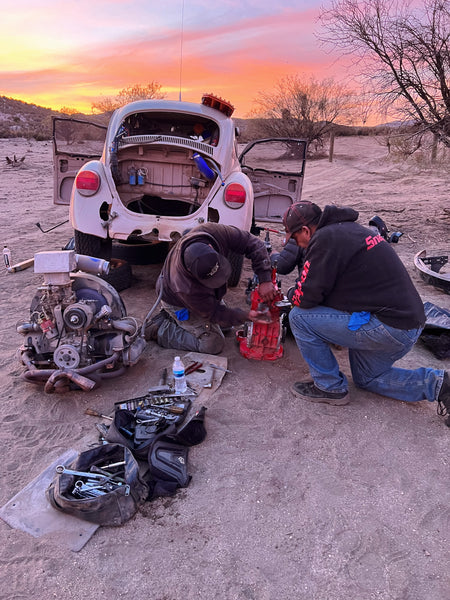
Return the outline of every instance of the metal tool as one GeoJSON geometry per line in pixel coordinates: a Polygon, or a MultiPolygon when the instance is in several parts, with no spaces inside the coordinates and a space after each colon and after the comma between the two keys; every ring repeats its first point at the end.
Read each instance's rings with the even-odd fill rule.
{"type": "Polygon", "coordinates": [[[89,408],[88,408],[84,411],[86,415],[94,416],[110,420],[113,420],[113,417],[101,414],[101,413],[93,409],[89,408]]]}
{"type": "Polygon", "coordinates": [[[133,411],[138,409],[142,409],[154,404],[159,404],[163,405],[168,404],[173,404],[173,401],[178,398],[182,402],[184,398],[195,397],[197,393],[189,389],[182,393],[169,392],[171,393],[150,393],[144,396],[135,398],[122,402],[116,402],[114,405],[116,410],[128,410],[133,411]]]}
{"type": "Polygon", "coordinates": [[[223,371],[227,373],[232,373],[232,371],[220,366],[210,363],[209,362],[209,366],[215,369],[223,371]]]}
{"type": "Polygon", "coordinates": [[[58,465],[55,470],[57,474],[75,475],[80,477],[84,477],[93,479],[97,479],[101,481],[105,481],[109,478],[104,475],[96,474],[92,472],[84,472],[73,470],[67,468],[63,465],[58,465]]]}
{"type": "Polygon", "coordinates": [[[185,371],[185,375],[191,374],[192,373],[200,369],[203,365],[203,363],[197,361],[191,364],[187,367],[185,371]]]}
{"type": "Polygon", "coordinates": [[[99,466],[99,468],[103,469],[107,469],[119,466],[122,466],[126,464],[126,461],[124,460],[125,461],[121,461],[113,463],[107,465],[99,466]]]}
{"type": "Polygon", "coordinates": [[[139,416],[136,418],[142,422],[145,418],[146,417],[144,416],[150,417],[152,416],[162,418],[169,421],[177,420],[177,419],[179,415],[174,415],[166,413],[161,413],[154,409],[150,409],[146,408],[145,411],[145,416],[143,414],[142,417],[139,416]]]}
{"type": "MultiPolygon", "coordinates": [[[[123,478],[119,477],[119,473],[117,473],[113,474],[101,468],[94,465],[92,466],[91,467],[91,472],[95,474],[99,474],[103,475],[106,479],[111,481],[112,483],[117,482],[122,482],[126,481],[123,478]]],[[[120,471],[121,474],[124,471],[120,471]]]]}
{"type": "Polygon", "coordinates": [[[167,384],[167,368],[164,368],[161,372],[159,384],[157,386],[153,386],[149,388],[148,389],[148,393],[158,393],[169,392],[173,389],[168,385],[167,384]]]}
{"type": "MultiPolygon", "coordinates": [[[[211,368],[211,374],[209,382],[203,385],[204,388],[212,388],[213,386],[214,379],[215,375],[215,371],[214,368],[211,368]]],[[[210,366],[212,366],[211,364],[210,366]]]]}

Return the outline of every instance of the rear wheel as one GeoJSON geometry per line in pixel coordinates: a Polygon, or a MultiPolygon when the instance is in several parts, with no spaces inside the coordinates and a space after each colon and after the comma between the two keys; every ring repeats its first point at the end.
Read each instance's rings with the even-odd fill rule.
{"type": "Polygon", "coordinates": [[[129,241],[123,242],[122,241],[114,243],[112,250],[112,256],[126,260],[133,265],[159,264],[164,262],[169,250],[169,242],[159,242],[154,244],[137,241],[129,241]]]}
{"type": "Polygon", "coordinates": [[[242,269],[243,265],[244,255],[236,253],[231,251],[228,255],[228,259],[232,267],[232,272],[228,281],[228,287],[236,287],[239,283],[241,276],[242,269]]]}
{"type": "Polygon", "coordinates": [[[132,269],[129,263],[120,259],[112,258],[110,261],[110,269],[108,274],[102,276],[102,279],[111,285],[119,292],[124,290],[130,287],[132,283],[132,269]]]}
{"type": "Polygon", "coordinates": [[[77,253],[107,260],[111,259],[112,247],[112,240],[108,238],[104,239],[93,235],[84,233],[74,229],[75,250],[77,253]]]}
{"type": "Polygon", "coordinates": [[[118,258],[111,258],[112,254],[112,240],[102,238],[74,230],[75,250],[77,253],[103,259],[110,262],[110,269],[108,274],[101,277],[119,292],[124,290],[130,287],[132,283],[132,270],[130,264],[125,260],[118,258]]]}

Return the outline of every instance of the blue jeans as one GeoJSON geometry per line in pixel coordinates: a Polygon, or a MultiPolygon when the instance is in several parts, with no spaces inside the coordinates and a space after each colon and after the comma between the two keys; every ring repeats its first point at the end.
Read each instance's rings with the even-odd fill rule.
{"type": "Polygon", "coordinates": [[[423,367],[412,370],[396,368],[391,365],[407,354],[419,337],[422,329],[402,330],[385,325],[372,314],[368,322],[355,331],[347,329],[351,314],[323,306],[318,306],[311,309],[292,308],[289,315],[290,326],[300,351],[309,367],[310,373],[316,386],[323,391],[336,392],[345,392],[348,388],[347,379],[341,371],[329,344],[336,344],[348,348],[351,371],[355,385],[382,395],[404,401],[436,400],[443,382],[444,371],[423,367]]]}

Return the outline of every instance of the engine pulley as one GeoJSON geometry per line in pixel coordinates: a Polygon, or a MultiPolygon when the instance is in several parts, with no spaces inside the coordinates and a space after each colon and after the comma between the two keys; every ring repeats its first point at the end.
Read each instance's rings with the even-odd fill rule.
{"type": "Polygon", "coordinates": [[[80,303],[69,305],[64,312],[63,317],[64,322],[67,327],[73,330],[85,329],[89,327],[93,320],[95,307],[88,304],[80,303]]]}
{"type": "Polygon", "coordinates": [[[80,363],[81,359],[80,355],[77,350],[73,345],[67,344],[63,344],[56,349],[53,355],[53,359],[55,364],[60,368],[69,368],[73,369],[78,367],[80,363]]]}

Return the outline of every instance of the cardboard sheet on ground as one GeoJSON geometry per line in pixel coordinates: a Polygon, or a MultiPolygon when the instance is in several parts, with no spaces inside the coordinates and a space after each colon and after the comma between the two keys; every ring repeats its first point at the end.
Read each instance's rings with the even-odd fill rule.
{"type": "Polygon", "coordinates": [[[45,492],[54,477],[56,466],[62,464],[66,465],[75,459],[78,454],[75,450],[69,449],[0,509],[0,518],[13,528],[21,530],[37,538],[45,537],[64,547],[73,551],[80,551],[97,529],[99,525],[85,521],[58,511],[51,506],[46,498],[45,492]]]}
{"type": "Polygon", "coordinates": [[[198,362],[203,363],[201,368],[186,376],[188,385],[192,389],[198,394],[196,403],[201,402],[204,404],[209,399],[213,392],[217,390],[221,383],[223,378],[226,373],[227,365],[227,357],[193,352],[190,352],[181,357],[186,369],[193,363],[198,362]]]}

